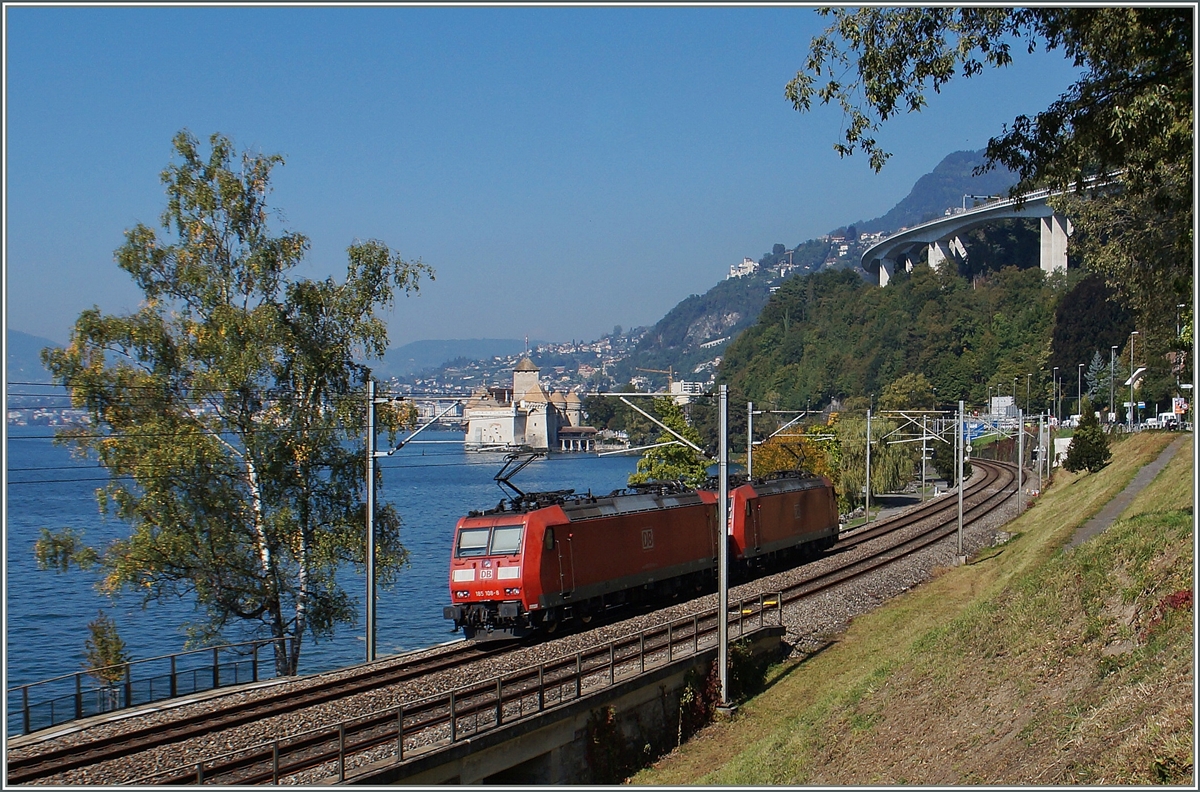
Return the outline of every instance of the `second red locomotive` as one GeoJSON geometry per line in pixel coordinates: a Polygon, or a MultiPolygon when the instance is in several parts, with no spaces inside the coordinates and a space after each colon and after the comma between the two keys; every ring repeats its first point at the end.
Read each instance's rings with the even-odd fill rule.
{"type": "MultiPolygon", "coordinates": [[[[715,581],[718,544],[718,494],[710,489],[691,490],[660,483],[598,497],[563,492],[523,494],[492,509],[461,518],[456,527],[450,566],[450,604],[443,613],[471,639],[517,638],[540,631],[553,632],[564,619],[579,618],[585,622],[610,607],[624,603],[666,601],[684,593],[698,593],[715,581]]],[[[835,543],[839,531],[836,499],[829,479],[796,473],[751,481],[730,489],[728,538],[732,563],[740,572],[778,555],[824,549],[835,543]]]]}

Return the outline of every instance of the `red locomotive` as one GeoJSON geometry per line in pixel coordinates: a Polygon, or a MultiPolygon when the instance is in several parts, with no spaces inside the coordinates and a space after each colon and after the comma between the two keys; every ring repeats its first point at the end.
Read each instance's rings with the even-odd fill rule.
{"type": "MultiPolygon", "coordinates": [[[[464,629],[467,638],[518,638],[540,631],[552,632],[568,617],[584,621],[618,604],[670,599],[684,592],[699,592],[716,580],[718,536],[718,494],[710,489],[692,490],[668,483],[657,483],[598,497],[565,491],[527,494],[510,485],[503,470],[495,477],[518,494],[495,509],[472,513],[457,523],[450,565],[450,604],[443,615],[464,629]]],[[[730,559],[736,569],[745,570],[774,556],[797,551],[823,550],[837,541],[838,517],[832,484],[826,479],[800,473],[744,483],[730,491],[730,559]]]]}
{"type": "Polygon", "coordinates": [[[730,556],[743,566],[759,563],[772,557],[797,551],[808,553],[825,551],[837,541],[839,524],[836,499],[831,482],[826,478],[795,472],[789,472],[747,482],[730,490],[730,556]]]}

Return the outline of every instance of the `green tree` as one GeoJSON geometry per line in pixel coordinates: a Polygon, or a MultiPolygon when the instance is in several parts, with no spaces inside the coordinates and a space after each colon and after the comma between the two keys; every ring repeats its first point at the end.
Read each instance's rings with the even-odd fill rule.
{"type": "Polygon", "coordinates": [[[1099,424],[1090,401],[1085,396],[1083,400],[1080,422],[1072,437],[1063,467],[1070,472],[1078,472],[1085,469],[1091,472],[1097,472],[1108,464],[1111,458],[1108,439],[1099,424]]]}
{"type": "Polygon", "coordinates": [[[1011,63],[1013,48],[1059,50],[1083,70],[1076,83],[1034,118],[1021,115],[987,144],[988,165],[1001,164],[1019,173],[1014,195],[1036,185],[1079,192],[1056,203],[1080,230],[1072,243],[1086,263],[1134,306],[1141,320],[1154,321],[1167,305],[1192,293],[1193,13],[1192,7],[1122,7],[962,8],[881,8],[821,10],[835,17],[829,28],[812,40],[804,69],[789,82],[784,93],[798,111],[810,111],[814,99],[839,105],[848,119],[835,149],[844,156],[861,149],[877,172],[890,156],[874,138],[884,122],[900,113],[924,109],[928,89],[937,92],[958,73],[965,78],[1011,63]],[[1081,199],[1088,178],[1099,175],[1109,183],[1081,199]]]}
{"type": "MultiPolygon", "coordinates": [[[[638,461],[636,471],[630,475],[628,480],[631,485],[657,481],[681,481],[688,486],[698,486],[706,480],[709,461],[698,454],[690,447],[682,444],[670,433],[664,431],[658,436],[657,443],[675,442],[675,444],[648,449],[638,461]]],[[[654,410],[661,422],[682,436],[700,446],[700,434],[687,421],[682,408],[672,397],[654,398],[654,410]]]]}
{"type": "MultiPolygon", "coordinates": [[[[842,417],[834,426],[838,441],[838,467],[835,487],[843,504],[850,507],[863,503],[866,483],[866,416],[842,417]]],[[[873,417],[871,423],[871,494],[875,494],[895,491],[911,480],[913,459],[911,445],[887,442],[898,438],[889,437],[896,429],[896,424],[891,420],[873,417]]]]}
{"type": "Polygon", "coordinates": [[[933,387],[923,374],[911,372],[902,376],[890,383],[884,388],[879,400],[879,410],[926,409],[933,409],[934,403],[933,387]]]}
{"type": "MultiPolygon", "coordinates": [[[[101,510],[113,510],[132,530],[99,551],[85,547],[76,535],[43,535],[36,553],[48,565],[61,570],[69,561],[100,564],[103,589],[138,591],[146,600],[191,596],[203,617],[188,626],[191,644],[224,641],[227,628],[274,639],[277,673],[296,673],[304,634],[330,636],[336,624],[355,621],[355,601],[340,585],[335,572],[344,564],[365,562],[363,432],[366,418],[363,389],[371,373],[359,360],[381,357],[387,346],[386,327],[375,311],[392,305],[397,292],[413,292],[429,266],[405,261],[377,240],[351,244],[345,281],[289,278],[309,245],[299,233],[272,234],[267,222],[270,173],[282,157],[245,153],[237,164],[230,140],[214,133],[207,158],[190,132],[182,131],[172,141],[177,160],[162,172],[168,205],[161,218],[163,236],[141,223],[128,231],[114,258],[145,295],[141,309],[130,315],[105,315],[94,307],[79,316],[66,349],[45,349],[43,362],[90,422],[59,433],[59,441],[96,458],[112,478],[98,494],[101,510]]],[[[376,512],[378,577],[386,585],[406,561],[396,510],[388,504],[376,512]]],[[[384,410],[379,423],[393,434],[412,411],[384,410]]]]}
{"type": "Polygon", "coordinates": [[[125,642],[120,638],[115,621],[102,611],[98,611],[98,617],[88,624],[89,636],[85,641],[86,668],[100,681],[105,684],[112,684],[124,678],[123,665],[128,663],[130,659],[125,642]]]}
{"type": "Polygon", "coordinates": [[[124,678],[130,657],[126,649],[125,642],[120,638],[115,621],[102,611],[98,611],[98,617],[88,624],[89,636],[85,641],[85,667],[90,675],[108,689],[105,699],[110,709],[115,707],[118,701],[117,691],[111,688],[124,678]]]}
{"type": "Polygon", "coordinates": [[[1085,372],[1086,396],[1094,401],[1107,401],[1100,398],[1102,392],[1107,397],[1110,367],[1108,362],[1102,358],[1099,351],[1095,351],[1085,372]]]}

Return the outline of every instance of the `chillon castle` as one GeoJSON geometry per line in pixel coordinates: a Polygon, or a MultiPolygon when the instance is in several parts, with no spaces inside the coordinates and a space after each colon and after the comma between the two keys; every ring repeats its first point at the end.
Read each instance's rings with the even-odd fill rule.
{"type": "Polygon", "coordinates": [[[465,406],[464,417],[467,423],[465,447],[472,450],[528,447],[535,450],[593,451],[596,429],[582,425],[583,413],[581,400],[575,392],[546,392],[539,383],[539,369],[525,356],[514,369],[512,387],[494,386],[475,392],[465,406]]]}

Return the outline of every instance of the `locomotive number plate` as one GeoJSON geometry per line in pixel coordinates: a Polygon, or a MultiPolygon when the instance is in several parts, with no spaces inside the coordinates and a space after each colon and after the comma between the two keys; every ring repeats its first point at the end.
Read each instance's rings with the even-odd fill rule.
{"type": "Polygon", "coordinates": [[[644,528],[641,533],[642,550],[650,550],[654,548],[654,543],[653,528],[644,528]]]}

